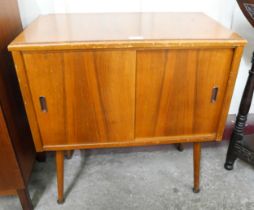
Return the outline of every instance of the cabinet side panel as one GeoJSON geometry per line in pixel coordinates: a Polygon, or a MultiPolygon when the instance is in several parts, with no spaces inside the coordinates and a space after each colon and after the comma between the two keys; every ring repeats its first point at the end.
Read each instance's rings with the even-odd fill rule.
{"type": "Polygon", "coordinates": [[[11,53],[15,62],[16,73],[17,73],[19,83],[23,99],[23,101],[25,106],[26,112],[31,130],[36,149],[37,152],[42,151],[42,149],[43,151],[41,138],[38,125],[36,116],[35,112],[31,95],[30,86],[29,88],[28,81],[26,71],[24,63],[23,56],[21,52],[16,51],[11,53]]]}
{"type": "Polygon", "coordinates": [[[243,47],[238,47],[234,49],[231,64],[230,68],[231,67],[227,82],[226,93],[223,102],[224,105],[222,109],[221,108],[220,119],[218,124],[218,128],[216,140],[218,140],[218,141],[222,139],[223,133],[225,126],[228,113],[231,99],[233,94],[234,87],[238,71],[239,66],[241,59],[243,51],[243,47]]]}

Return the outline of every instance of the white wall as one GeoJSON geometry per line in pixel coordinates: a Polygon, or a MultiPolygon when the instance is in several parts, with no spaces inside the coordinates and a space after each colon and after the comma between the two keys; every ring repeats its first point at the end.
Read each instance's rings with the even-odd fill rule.
{"type": "MultiPolygon", "coordinates": [[[[254,29],[248,22],[242,13],[238,5],[236,5],[233,13],[232,30],[233,30],[237,32],[243,37],[248,40],[248,43],[245,48],[243,57],[241,61],[240,67],[237,79],[233,96],[232,103],[231,101],[230,113],[236,113],[240,104],[240,102],[243,90],[248,76],[248,72],[251,67],[251,62],[252,53],[254,50],[254,29]]],[[[250,111],[252,113],[254,113],[254,101],[253,99],[252,105],[250,111]]]]}
{"type": "MultiPolygon", "coordinates": [[[[234,30],[247,39],[249,43],[245,49],[244,56],[242,60],[231,105],[230,109],[230,113],[237,113],[242,93],[250,66],[251,51],[254,49],[254,30],[243,16],[236,2],[231,0],[183,0],[179,1],[167,0],[18,0],[19,4],[22,21],[24,28],[40,14],[59,13],[81,13],[104,12],[141,12],[147,11],[152,12],[159,11],[168,12],[172,11],[177,12],[203,12],[220,22],[225,26],[234,30]]],[[[252,107],[250,112],[254,113],[254,107],[252,107]]]]}
{"type": "Polygon", "coordinates": [[[59,13],[77,13],[104,12],[122,12],[159,11],[194,11],[192,12],[199,11],[204,12],[214,18],[218,20],[228,27],[231,25],[231,19],[234,7],[230,0],[186,0],[177,1],[169,0],[18,0],[23,24],[25,26],[31,22],[34,18],[40,14],[59,13]]]}

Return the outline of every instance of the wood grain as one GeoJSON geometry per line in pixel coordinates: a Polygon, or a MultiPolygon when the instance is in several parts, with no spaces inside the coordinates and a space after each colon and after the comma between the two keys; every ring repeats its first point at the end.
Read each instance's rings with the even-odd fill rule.
{"type": "Polygon", "coordinates": [[[193,190],[196,194],[197,193],[200,191],[200,166],[201,150],[201,144],[199,143],[194,143],[193,146],[193,168],[194,168],[193,172],[194,182],[194,186],[193,190]]]}
{"type": "Polygon", "coordinates": [[[26,110],[26,112],[31,130],[35,147],[37,152],[41,152],[43,151],[42,144],[41,135],[39,129],[37,120],[35,112],[31,95],[31,90],[30,90],[28,81],[24,62],[22,53],[20,52],[12,52],[12,55],[15,62],[16,73],[17,73],[19,83],[24,103],[26,110]]]}
{"type": "Polygon", "coordinates": [[[64,151],[57,151],[56,154],[56,160],[57,174],[57,178],[58,194],[58,200],[57,200],[59,204],[63,203],[64,201],[64,151]]]}
{"type": "Polygon", "coordinates": [[[241,51],[236,57],[235,51],[246,42],[239,36],[225,28],[203,14],[185,13],[176,14],[172,13],[159,14],[143,13],[128,14],[64,15],[51,15],[39,18],[10,45],[10,49],[21,50],[20,52],[13,51],[21,87],[37,150],[72,149],[84,148],[124,146],[181,142],[196,141],[220,139],[229,105],[236,73],[237,63],[239,63],[241,51]],[[134,40],[134,44],[126,36],[136,30],[134,21],[137,17],[142,19],[142,26],[141,35],[147,34],[143,40],[134,40]],[[95,30],[101,32],[97,24],[107,24],[110,19],[115,27],[115,33],[104,34],[99,33],[90,39],[95,30]],[[76,19],[90,17],[97,21],[93,24],[87,22],[79,28],[92,28],[88,33],[74,33],[78,29],[76,19]],[[164,23],[163,17],[179,17],[179,23],[171,19],[166,20],[171,28],[161,28],[159,23],[164,23]],[[45,97],[48,111],[42,112],[39,101],[41,96],[45,97]],[[218,94],[215,103],[211,102],[212,89],[218,87],[218,94]],[[124,21],[132,21],[129,30],[121,28],[124,21]],[[189,26],[190,21],[196,24],[190,33],[183,33],[189,26]],[[118,50],[97,48],[110,47],[112,42],[118,50]],[[89,44],[93,45],[96,41],[95,49],[90,50],[89,44]],[[146,23],[151,23],[154,28],[150,28],[146,23]],[[47,33],[37,33],[44,29],[47,33]],[[126,49],[128,44],[133,50],[126,49]],[[55,30],[55,26],[59,26],[59,31],[55,30]],[[167,46],[164,42],[173,44],[167,46]],[[43,50],[46,45],[48,51],[43,50]]]}
{"type": "MultiPolygon", "coordinates": [[[[233,49],[219,49],[217,50],[203,50],[199,52],[196,75],[197,81],[196,79],[195,110],[195,118],[194,133],[207,133],[218,132],[220,128],[219,126],[222,120],[227,120],[220,118],[221,111],[227,109],[228,111],[229,105],[227,108],[224,100],[225,96],[228,92],[232,92],[232,90],[228,89],[228,81],[230,77],[231,71],[231,65],[233,57],[233,49]],[[211,100],[212,90],[214,87],[218,87],[218,92],[216,101],[213,104],[211,100]]],[[[225,124],[221,126],[225,127],[225,124]]],[[[229,100],[227,103],[230,104],[229,100]]]]}
{"type": "Polygon", "coordinates": [[[52,50],[75,49],[122,48],[145,48],[180,47],[195,47],[196,45],[205,47],[220,46],[235,46],[244,45],[245,41],[240,36],[224,27],[206,15],[201,13],[109,13],[105,14],[62,14],[41,16],[25,29],[9,47],[10,50],[52,50]]]}
{"type": "Polygon", "coordinates": [[[23,188],[25,183],[24,182],[21,175],[19,166],[16,159],[15,152],[13,148],[9,134],[8,129],[6,126],[5,121],[2,110],[0,105],[0,170],[0,190],[8,190],[12,189],[23,188]]]}
{"type": "Polygon", "coordinates": [[[53,151],[66,150],[82,149],[103,148],[125,147],[143,146],[156,145],[168,144],[183,143],[201,142],[205,142],[214,141],[216,137],[216,133],[213,134],[187,135],[172,136],[158,137],[136,138],[134,142],[129,140],[125,141],[101,142],[86,143],[72,144],[64,144],[48,146],[46,145],[42,148],[46,151],[53,151]]]}
{"type": "MultiPolygon", "coordinates": [[[[195,135],[191,140],[200,139],[197,135],[203,135],[206,140],[212,141],[204,136],[214,136],[224,125],[220,123],[226,118],[219,118],[223,108],[224,95],[227,91],[233,53],[233,49],[185,50],[170,50],[138,50],[136,55],[135,51],[88,51],[78,52],[72,51],[64,53],[56,52],[24,53],[24,58],[27,77],[22,84],[32,93],[31,105],[36,112],[34,125],[38,123],[39,134],[42,138],[43,144],[36,147],[40,148],[58,150],[60,145],[67,149],[78,149],[78,145],[83,148],[89,148],[120,145],[146,145],[142,139],[147,139],[147,145],[161,141],[148,139],[154,137],[172,137],[163,143],[178,143],[180,137],[186,135],[195,135]],[[39,96],[46,96],[48,112],[42,112],[39,103],[39,96]],[[211,103],[212,88],[216,86],[219,90],[216,103],[211,103]],[[120,107],[128,107],[124,113],[120,107]],[[127,53],[131,55],[128,62],[127,53]],[[135,71],[135,62],[138,67],[135,71]],[[136,143],[130,143],[135,139],[136,143]],[[126,62],[120,64],[121,60],[126,62]],[[114,58],[118,58],[115,62],[114,58]]],[[[20,78],[25,77],[22,72],[20,78]]],[[[184,137],[181,142],[186,142],[184,137]]]]}
{"type": "Polygon", "coordinates": [[[172,51],[162,50],[164,51],[141,51],[137,53],[137,75],[136,104],[136,137],[168,136],[173,135],[188,134],[192,133],[194,102],[195,82],[195,69],[196,51],[172,51]]]}
{"type": "Polygon", "coordinates": [[[225,126],[229,108],[231,100],[233,93],[234,87],[236,80],[237,75],[239,66],[240,64],[241,58],[243,51],[243,47],[238,47],[234,49],[234,52],[231,65],[231,69],[229,77],[227,83],[227,90],[223,100],[223,108],[220,113],[220,120],[218,126],[218,130],[216,140],[219,141],[222,139],[223,134],[225,126]]]}
{"type": "Polygon", "coordinates": [[[137,54],[137,75],[136,104],[136,137],[146,137],[199,134],[211,134],[217,132],[217,126],[219,122],[219,114],[222,107],[222,103],[230,70],[232,55],[232,49],[226,49],[224,50],[169,50],[139,51],[137,54]],[[216,103],[211,103],[211,95],[213,87],[218,87],[219,90],[216,103]]]}
{"type": "Polygon", "coordinates": [[[24,57],[29,85],[44,147],[45,146],[60,144],[73,144],[84,143],[134,140],[134,119],[135,77],[135,51],[101,51],[91,52],[87,51],[85,52],[47,53],[25,53],[24,57]],[[39,96],[44,96],[46,100],[48,111],[42,113],[39,101],[39,96]]]}
{"type": "MultiPolygon", "coordinates": [[[[35,158],[35,151],[26,115],[19,88],[13,61],[10,54],[7,49],[7,45],[22,31],[22,27],[19,12],[17,0],[1,0],[0,21],[0,195],[8,194],[17,194],[17,189],[25,189],[27,185],[32,169],[35,158]]],[[[31,207],[31,203],[26,202],[27,207],[31,207]]],[[[29,197],[26,193],[22,198],[29,197]]]]}

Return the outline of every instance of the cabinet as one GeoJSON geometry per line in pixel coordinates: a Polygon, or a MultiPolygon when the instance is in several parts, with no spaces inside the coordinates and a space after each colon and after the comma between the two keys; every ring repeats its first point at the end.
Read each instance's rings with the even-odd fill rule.
{"type": "Polygon", "coordinates": [[[35,151],[25,111],[20,92],[13,62],[10,54],[7,49],[9,42],[22,31],[22,28],[17,4],[16,0],[1,0],[0,21],[0,100],[0,195],[16,195],[19,197],[22,206],[24,210],[31,210],[32,206],[27,187],[35,158],[35,151]]]}
{"type": "Polygon", "coordinates": [[[67,150],[112,147],[134,146],[188,142],[194,142],[194,192],[199,191],[199,174],[200,142],[221,140],[243,46],[246,41],[239,36],[203,14],[197,13],[128,13],[120,14],[49,15],[41,17],[34,22],[8,46],[13,55],[25,104],[37,151],[58,151],[56,156],[58,176],[58,201],[63,202],[63,151],[67,150]]]}
{"type": "MultiPolygon", "coordinates": [[[[30,149],[26,155],[20,152],[24,152],[24,146],[23,148],[18,144],[12,141],[10,134],[8,130],[6,122],[4,118],[3,112],[0,105],[0,195],[18,195],[21,203],[24,210],[29,210],[33,209],[27,187],[28,181],[32,168],[35,157],[34,156],[35,152],[32,144],[28,141],[27,149],[30,149]]],[[[28,136],[26,140],[29,140],[28,136]]]]}

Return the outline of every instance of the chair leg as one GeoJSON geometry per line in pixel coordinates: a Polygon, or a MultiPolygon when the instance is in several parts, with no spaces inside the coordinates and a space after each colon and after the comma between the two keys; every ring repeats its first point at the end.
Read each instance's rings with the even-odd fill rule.
{"type": "Polygon", "coordinates": [[[27,188],[23,189],[19,189],[17,190],[17,194],[18,196],[23,209],[24,210],[32,210],[33,208],[33,206],[28,192],[27,188]]]}
{"type": "Polygon", "coordinates": [[[227,153],[226,160],[224,166],[225,169],[228,170],[232,170],[234,165],[234,163],[237,158],[237,156],[235,155],[233,150],[235,149],[233,148],[235,143],[232,138],[231,141],[230,141],[227,153]]]}
{"type": "Polygon", "coordinates": [[[193,146],[193,156],[194,172],[194,184],[193,191],[194,193],[198,193],[200,190],[200,164],[201,148],[201,144],[199,143],[194,143],[193,146]]]}
{"type": "Polygon", "coordinates": [[[56,160],[57,176],[57,180],[58,196],[58,201],[57,199],[58,204],[60,204],[64,203],[64,151],[56,151],[56,160]]]}
{"type": "Polygon", "coordinates": [[[249,74],[242,97],[239,109],[236,120],[235,126],[232,134],[231,137],[229,145],[225,165],[224,163],[224,168],[228,170],[232,170],[233,169],[233,165],[237,157],[234,153],[235,149],[234,147],[236,143],[238,143],[242,142],[244,134],[244,130],[248,115],[252,101],[254,89],[254,53],[253,51],[252,62],[252,66],[250,72],[249,70],[249,74]]]}

